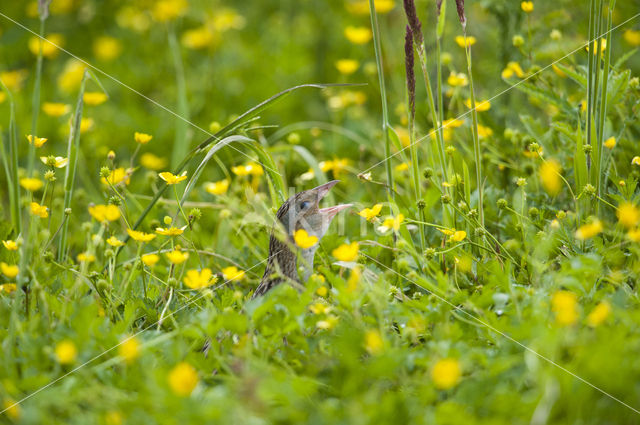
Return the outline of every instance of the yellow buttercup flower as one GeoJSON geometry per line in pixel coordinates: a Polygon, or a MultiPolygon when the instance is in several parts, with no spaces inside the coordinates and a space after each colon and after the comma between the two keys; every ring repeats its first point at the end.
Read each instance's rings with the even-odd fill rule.
{"type": "Polygon", "coordinates": [[[11,91],[15,92],[20,91],[28,75],[28,71],[21,69],[17,70],[0,72],[0,79],[7,87],[11,91]]]}
{"type": "Polygon", "coordinates": [[[463,48],[469,46],[469,47],[475,44],[477,40],[476,39],[475,37],[471,36],[467,36],[466,39],[466,43],[465,41],[465,37],[463,36],[456,36],[455,39],[456,44],[458,44],[458,46],[463,48]]]}
{"type": "Polygon", "coordinates": [[[56,358],[59,363],[64,365],[74,363],[77,356],[77,349],[74,343],[70,340],[64,340],[56,345],[55,350],[54,350],[56,358]]]}
{"type": "Polygon", "coordinates": [[[84,252],[77,255],[77,261],[80,262],[85,262],[87,263],[94,262],[96,259],[95,255],[88,253],[87,253],[84,252]]]}
{"type": "Polygon", "coordinates": [[[205,183],[204,188],[207,192],[213,195],[221,195],[225,194],[228,190],[229,186],[229,179],[225,179],[215,182],[209,182],[205,183]]]}
{"type": "Polygon", "coordinates": [[[461,73],[451,72],[447,80],[447,82],[450,86],[455,87],[460,87],[467,86],[468,84],[468,79],[466,75],[467,74],[461,73]]]}
{"type": "Polygon", "coordinates": [[[529,13],[531,13],[534,9],[534,5],[532,1],[524,1],[522,2],[521,3],[521,8],[524,12],[529,13]]]}
{"type": "Polygon", "coordinates": [[[198,384],[199,380],[196,370],[189,364],[183,361],[173,368],[169,374],[168,379],[169,385],[172,391],[177,395],[181,397],[186,397],[190,395],[198,384]]]}
{"type": "Polygon", "coordinates": [[[189,253],[187,252],[183,252],[176,248],[176,249],[173,250],[169,252],[165,253],[165,255],[169,261],[173,264],[177,265],[182,263],[186,261],[189,257],[189,253]]]}
{"type": "Polygon", "coordinates": [[[321,320],[317,322],[316,321],[316,326],[318,329],[325,330],[329,330],[334,328],[338,322],[338,318],[332,315],[329,315],[325,320],[321,320]]]}
{"type": "MultiPolygon", "coordinates": [[[[489,110],[491,106],[490,101],[486,100],[487,101],[476,101],[476,111],[481,112],[487,111],[489,110]]],[[[467,99],[464,104],[469,108],[471,108],[471,99],[467,99]]]]}
{"type": "Polygon", "coordinates": [[[79,88],[86,68],[84,64],[78,60],[74,59],[70,59],[66,64],[62,74],[58,77],[57,84],[65,93],[73,93],[79,88]]]}
{"type": "Polygon", "coordinates": [[[18,245],[15,241],[11,240],[3,240],[2,243],[5,248],[10,251],[17,251],[18,247],[18,245]]]}
{"type": "Polygon", "coordinates": [[[113,205],[93,205],[88,207],[88,211],[91,216],[95,219],[100,222],[111,221],[115,221],[119,219],[121,215],[120,210],[117,206],[113,205]]]}
{"type": "Polygon", "coordinates": [[[640,166],[640,156],[637,156],[633,157],[633,158],[631,162],[632,165],[636,165],[640,166]]]}
{"type": "Polygon", "coordinates": [[[574,293],[563,290],[559,290],[554,293],[551,300],[552,311],[555,313],[555,318],[557,323],[562,326],[569,326],[574,324],[578,321],[577,297],[574,293]]]}
{"type": "Polygon", "coordinates": [[[138,339],[134,336],[133,336],[126,339],[119,345],[118,349],[118,353],[120,357],[122,357],[127,364],[131,364],[139,357],[141,349],[141,345],[138,339]]]}
{"type": "Polygon", "coordinates": [[[19,273],[19,267],[16,265],[10,265],[4,262],[0,262],[0,270],[7,278],[12,279],[16,277],[19,273]]]}
{"type": "Polygon", "coordinates": [[[553,196],[557,195],[560,191],[562,187],[562,181],[560,176],[561,168],[560,164],[556,161],[551,159],[541,163],[539,173],[540,180],[544,188],[549,195],[553,196]]]}
{"type": "MultiPolygon", "coordinates": [[[[607,45],[607,41],[606,38],[601,38],[600,41],[600,51],[603,53],[606,49],[607,45]]],[[[592,41],[593,50],[593,54],[597,56],[597,40],[592,41]]],[[[590,50],[590,46],[586,46],[585,49],[588,53],[590,50]]]]}
{"type": "Polygon", "coordinates": [[[165,158],[159,157],[151,153],[144,153],[140,158],[140,162],[142,166],[148,169],[156,171],[166,168],[168,162],[165,158]]]}
{"type": "Polygon", "coordinates": [[[179,175],[175,175],[170,172],[165,172],[159,173],[159,177],[163,180],[169,185],[172,185],[177,184],[187,179],[187,173],[185,170],[183,173],[179,175]]]}
{"type": "Polygon", "coordinates": [[[145,233],[137,230],[127,229],[127,233],[128,233],[130,237],[136,241],[145,243],[149,242],[155,238],[156,236],[155,234],[145,233]]]}
{"type": "Polygon", "coordinates": [[[368,330],[365,334],[365,349],[371,354],[378,354],[383,351],[384,346],[384,342],[381,336],[379,331],[375,330],[368,330]]]}
{"type": "Polygon", "coordinates": [[[294,240],[297,246],[303,249],[307,249],[312,247],[318,243],[319,238],[314,235],[309,235],[305,229],[297,229],[294,234],[294,240]]]}
{"type": "Polygon", "coordinates": [[[37,56],[42,48],[42,53],[43,57],[50,59],[54,58],[58,55],[59,51],[59,47],[62,47],[64,43],[64,37],[60,34],[56,34],[52,33],[47,36],[45,41],[38,36],[31,36],[28,42],[28,47],[31,53],[37,56]]]}
{"type": "Polygon", "coordinates": [[[328,293],[328,290],[326,286],[321,286],[316,290],[316,294],[322,297],[326,297],[328,293]]]}
{"type": "Polygon", "coordinates": [[[395,170],[399,172],[407,171],[408,170],[411,163],[410,161],[406,162],[403,162],[395,166],[395,170]]]}
{"type": "Polygon", "coordinates": [[[124,245],[124,242],[123,242],[114,236],[110,236],[106,241],[108,245],[115,247],[119,247],[124,245]]]}
{"type": "Polygon", "coordinates": [[[348,166],[350,161],[345,158],[343,159],[335,159],[326,161],[322,161],[318,164],[320,169],[324,172],[332,171],[334,176],[337,176],[342,173],[344,169],[348,166]]]}
{"type": "Polygon", "coordinates": [[[19,182],[22,187],[28,191],[33,192],[40,190],[43,186],[44,184],[41,179],[35,178],[21,178],[19,182]]]}
{"type": "Polygon", "coordinates": [[[140,144],[147,144],[153,137],[154,136],[145,133],[135,132],[134,135],[134,141],[140,144]]]}
{"type": "MultiPolygon", "coordinates": [[[[346,3],[345,7],[349,13],[357,15],[369,15],[369,4],[367,0],[357,0],[350,2],[346,3]]],[[[395,6],[395,0],[375,0],[374,6],[377,13],[385,14],[391,11],[395,6]]]]}
{"type": "Polygon", "coordinates": [[[43,102],[42,109],[45,114],[52,117],[59,117],[65,115],[70,112],[71,108],[70,105],[65,104],[61,103],[47,102],[43,102]]]}
{"type": "Polygon", "coordinates": [[[80,124],[80,133],[83,134],[92,129],[93,129],[95,121],[91,118],[82,118],[80,124]]]}
{"type": "Polygon", "coordinates": [[[623,34],[623,37],[626,42],[632,46],[636,46],[634,47],[640,46],[640,31],[638,30],[627,29],[623,34]]]}
{"type": "Polygon", "coordinates": [[[595,236],[603,231],[603,226],[601,222],[597,219],[592,222],[581,226],[580,226],[575,233],[575,237],[580,240],[584,240],[589,239],[595,236]]]}
{"type": "Polygon", "coordinates": [[[359,250],[359,246],[358,242],[353,242],[349,244],[343,244],[338,247],[332,251],[332,255],[340,261],[351,262],[355,261],[358,257],[359,250]]]}
{"type": "Polygon", "coordinates": [[[141,259],[144,264],[149,267],[152,267],[159,261],[160,257],[156,254],[144,254],[146,255],[142,255],[141,259]]]}
{"type": "Polygon", "coordinates": [[[260,176],[264,174],[263,167],[259,164],[253,162],[245,165],[235,166],[231,168],[232,172],[237,175],[241,177],[251,175],[256,176],[260,176]]]}
{"type": "Polygon", "coordinates": [[[109,98],[106,94],[102,92],[85,92],[83,95],[83,101],[86,105],[91,106],[96,106],[101,104],[105,102],[109,98]]]}
{"type": "Polygon", "coordinates": [[[461,369],[459,361],[451,358],[447,358],[438,361],[431,370],[431,377],[436,387],[441,390],[447,390],[456,386],[459,382],[461,378],[461,369]]]}
{"type": "Polygon", "coordinates": [[[613,149],[616,145],[616,138],[614,137],[610,137],[603,143],[605,147],[609,149],[613,149]]]}
{"type": "Polygon", "coordinates": [[[40,157],[42,163],[48,166],[58,168],[64,168],[68,163],[68,158],[66,158],[58,156],[53,156],[47,157],[44,156],[40,157]]]}
{"type": "Polygon", "coordinates": [[[217,277],[213,276],[212,269],[206,268],[201,271],[195,270],[188,270],[183,280],[186,286],[192,289],[200,289],[209,286],[213,284],[217,281],[217,277]]]}
{"type": "Polygon", "coordinates": [[[216,31],[223,32],[233,29],[243,29],[246,23],[246,19],[235,10],[231,8],[218,8],[213,17],[209,21],[216,31]]]}
{"type": "Polygon", "coordinates": [[[636,227],[640,219],[640,210],[633,203],[625,202],[619,205],[616,213],[620,224],[621,224],[627,229],[636,227]]]}
{"type": "Polygon", "coordinates": [[[17,285],[14,283],[6,283],[8,284],[4,284],[0,285],[0,293],[3,293],[10,294],[16,291],[17,289],[17,285]]]}
{"type": "Polygon", "coordinates": [[[503,70],[502,74],[502,78],[509,78],[515,74],[518,78],[524,78],[526,74],[524,72],[518,62],[508,62],[507,67],[503,70]]]}
{"type": "Polygon", "coordinates": [[[32,215],[38,216],[41,218],[47,218],[49,215],[48,209],[45,205],[41,205],[35,202],[31,202],[30,205],[30,211],[32,215]]]}
{"type": "Polygon", "coordinates": [[[234,266],[230,266],[222,269],[223,278],[228,281],[238,281],[243,279],[245,275],[245,271],[241,270],[234,266]]]}
{"type": "Polygon", "coordinates": [[[605,301],[598,304],[591,312],[587,317],[587,323],[590,327],[594,327],[598,326],[604,322],[609,316],[611,312],[611,307],[609,303],[605,301]]]}
{"type": "Polygon", "coordinates": [[[29,142],[29,144],[33,144],[36,146],[35,147],[39,148],[45,144],[48,140],[47,138],[43,138],[31,135],[26,135],[27,139],[29,142]]]}
{"type": "Polygon", "coordinates": [[[456,242],[460,242],[465,239],[467,235],[466,231],[460,230],[458,230],[454,232],[450,239],[451,241],[456,242]]]}
{"type": "Polygon", "coordinates": [[[184,229],[173,227],[165,228],[159,227],[155,229],[156,233],[166,236],[175,236],[183,234],[184,229]]]}
{"type": "Polygon", "coordinates": [[[442,124],[443,127],[448,128],[456,128],[460,127],[464,124],[464,120],[458,119],[446,119],[442,124]]]}
{"type": "Polygon", "coordinates": [[[358,215],[364,218],[368,221],[373,221],[380,213],[383,206],[383,205],[379,203],[370,208],[365,208],[359,212],[358,211],[358,215]]]}
{"type": "Polygon", "coordinates": [[[108,178],[101,177],[101,182],[104,184],[110,184],[114,186],[124,182],[126,185],[130,184],[130,174],[131,170],[126,170],[123,168],[117,168],[112,170],[110,175],[106,177],[108,178]]]}
{"type": "Polygon", "coordinates": [[[460,380],[461,375],[462,377],[462,372],[460,368],[460,362],[455,359],[441,359],[435,364],[431,370],[431,379],[433,380],[433,384],[440,390],[447,390],[456,386],[460,380]]]}
{"type": "Polygon", "coordinates": [[[155,20],[159,22],[165,22],[173,20],[185,14],[188,7],[188,3],[187,0],[160,0],[155,2],[152,11],[152,15],[155,20]]]}
{"type": "Polygon", "coordinates": [[[479,138],[489,137],[489,136],[493,135],[493,130],[490,128],[489,127],[478,124],[477,126],[478,134],[479,138]]]}
{"type": "Polygon", "coordinates": [[[309,306],[309,310],[314,314],[326,314],[332,311],[332,307],[328,305],[320,303],[316,303],[309,306]]]}
{"type": "Polygon", "coordinates": [[[197,28],[185,31],[181,38],[181,42],[185,47],[196,50],[205,48],[213,44],[214,40],[214,33],[210,30],[208,26],[204,25],[197,28]]]}
{"type": "Polygon", "coordinates": [[[120,41],[113,37],[107,36],[100,36],[94,41],[93,46],[93,53],[96,58],[102,61],[111,61],[117,58],[120,54],[122,50],[122,45],[120,41]]]}
{"type": "Polygon", "coordinates": [[[372,38],[372,34],[371,30],[367,27],[361,27],[349,26],[345,28],[344,33],[345,37],[352,43],[360,45],[368,43],[372,38]]]}
{"type": "Polygon", "coordinates": [[[359,66],[359,61],[352,59],[341,59],[337,61],[336,60],[335,65],[336,69],[342,74],[347,75],[353,74],[357,70],[359,66]]]}
{"type": "Polygon", "coordinates": [[[392,229],[395,231],[399,231],[401,225],[405,218],[403,214],[399,214],[395,217],[389,217],[384,220],[382,226],[378,227],[378,231],[384,233],[392,229]]]}

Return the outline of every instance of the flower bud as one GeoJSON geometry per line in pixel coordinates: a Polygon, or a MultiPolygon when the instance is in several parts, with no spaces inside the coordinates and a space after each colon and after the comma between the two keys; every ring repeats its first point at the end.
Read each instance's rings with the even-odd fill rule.
{"type": "Polygon", "coordinates": [[[514,35],[512,39],[512,43],[514,47],[518,48],[524,45],[524,38],[520,35],[514,35]]]}
{"type": "Polygon", "coordinates": [[[109,167],[103,166],[105,167],[101,167],[100,172],[100,177],[106,178],[110,176],[111,174],[111,170],[109,167]]]}
{"type": "Polygon", "coordinates": [[[503,198],[499,198],[497,202],[497,207],[502,210],[507,208],[508,204],[507,200],[503,198]]]}

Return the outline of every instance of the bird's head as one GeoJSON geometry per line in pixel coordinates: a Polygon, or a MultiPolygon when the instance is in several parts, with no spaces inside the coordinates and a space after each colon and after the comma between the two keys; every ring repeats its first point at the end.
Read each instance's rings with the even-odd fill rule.
{"type": "Polygon", "coordinates": [[[306,230],[309,235],[316,235],[319,239],[324,236],[331,222],[338,212],[351,206],[351,204],[344,204],[323,208],[319,208],[320,201],[324,198],[331,188],[340,181],[334,180],[327,183],[311,189],[297,193],[286,201],[277,212],[277,218],[279,219],[288,235],[292,237],[296,230],[302,229],[306,230]]]}

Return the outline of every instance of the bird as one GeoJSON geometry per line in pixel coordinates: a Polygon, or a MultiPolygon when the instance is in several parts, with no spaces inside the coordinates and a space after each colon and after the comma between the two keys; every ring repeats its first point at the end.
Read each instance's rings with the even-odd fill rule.
{"type": "Polygon", "coordinates": [[[276,213],[276,219],[270,235],[268,261],[261,281],[251,297],[256,298],[265,294],[275,286],[286,281],[299,285],[307,281],[312,272],[315,253],[318,247],[318,243],[304,250],[294,243],[294,235],[297,230],[304,229],[308,235],[317,237],[318,242],[325,235],[333,218],[341,211],[349,208],[353,204],[343,204],[319,209],[319,203],[340,180],[334,180],[314,188],[297,193],[284,202],[276,213]],[[302,269],[303,281],[299,276],[298,271],[299,265],[302,269]],[[284,230],[284,237],[280,236],[282,232],[284,230]]]}

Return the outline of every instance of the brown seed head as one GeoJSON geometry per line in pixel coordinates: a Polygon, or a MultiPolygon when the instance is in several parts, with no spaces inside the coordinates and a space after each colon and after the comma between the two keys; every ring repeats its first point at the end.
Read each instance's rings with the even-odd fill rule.
{"type": "Polygon", "coordinates": [[[417,13],[415,5],[414,0],[403,0],[403,3],[405,12],[409,26],[410,27],[414,38],[414,42],[419,46],[423,44],[423,37],[421,29],[421,23],[417,16],[417,13]]]}
{"type": "Polygon", "coordinates": [[[406,26],[405,45],[405,59],[406,77],[409,108],[412,120],[415,116],[415,85],[416,85],[414,69],[414,60],[413,37],[412,31],[409,25],[406,26]]]}

